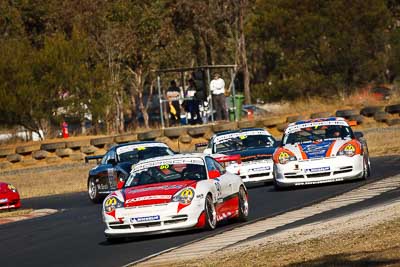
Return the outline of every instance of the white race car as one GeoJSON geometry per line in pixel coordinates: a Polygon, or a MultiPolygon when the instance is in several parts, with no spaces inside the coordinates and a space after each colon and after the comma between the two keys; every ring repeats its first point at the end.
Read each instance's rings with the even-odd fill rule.
{"type": "Polygon", "coordinates": [[[110,194],[103,202],[103,220],[106,226],[105,233],[108,240],[114,241],[128,236],[170,232],[196,228],[214,229],[219,221],[233,218],[237,218],[242,221],[247,219],[249,210],[247,190],[239,176],[228,172],[215,160],[209,156],[198,153],[196,154],[182,154],[153,158],[139,162],[132,167],[131,173],[124,185],[122,181],[118,186],[121,189],[110,194]]]}
{"type": "Polygon", "coordinates": [[[229,172],[238,174],[245,183],[256,182],[265,182],[272,181],[273,177],[273,163],[272,156],[277,146],[277,143],[272,135],[267,131],[261,128],[249,128],[232,131],[227,131],[215,134],[210,140],[207,147],[204,151],[205,154],[212,155],[218,162],[224,162],[226,167],[229,172]]]}
{"type": "Polygon", "coordinates": [[[360,132],[353,133],[347,122],[342,118],[331,117],[331,118],[316,119],[291,123],[286,129],[282,139],[282,145],[274,152],[274,185],[278,188],[283,187],[307,185],[341,181],[364,178],[370,175],[370,164],[367,145],[360,132]]]}

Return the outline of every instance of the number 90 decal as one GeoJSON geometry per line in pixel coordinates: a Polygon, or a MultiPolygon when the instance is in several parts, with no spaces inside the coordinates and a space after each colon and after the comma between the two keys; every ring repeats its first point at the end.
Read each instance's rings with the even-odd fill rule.
{"type": "Polygon", "coordinates": [[[160,170],[169,169],[170,165],[169,164],[165,164],[160,166],[160,170]]]}

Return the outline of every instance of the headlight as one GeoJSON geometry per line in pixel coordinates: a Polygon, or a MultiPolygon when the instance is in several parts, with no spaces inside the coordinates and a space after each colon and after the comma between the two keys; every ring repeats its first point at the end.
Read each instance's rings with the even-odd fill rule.
{"type": "Polygon", "coordinates": [[[113,196],[111,197],[106,199],[104,203],[104,208],[105,212],[111,212],[117,208],[119,208],[123,207],[123,202],[120,201],[117,197],[113,196]]]}
{"type": "Polygon", "coordinates": [[[179,191],[173,196],[171,201],[174,202],[178,202],[182,204],[190,204],[194,197],[195,193],[193,189],[191,188],[185,188],[179,191]]]}
{"type": "Polygon", "coordinates": [[[278,156],[278,160],[280,164],[285,164],[290,161],[295,161],[298,159],[292,154],[287,152],[290,152],[288,151],[282,151],[284,152],[280,152],[280,154],[278,156]]]}
{"type": "Polygon", "coordinates": [[[8,184],[8,189],[15,193],[17,192],[17,190],[12,184],[8,184]]]}
{"type": "Polygon", "coordinates": [[[344,146],[338,151],[337,156],[341,156],[344,155],[350,157],[354,156],[356,153],[356,147],[352,144],[347,144],[344,146]]]}

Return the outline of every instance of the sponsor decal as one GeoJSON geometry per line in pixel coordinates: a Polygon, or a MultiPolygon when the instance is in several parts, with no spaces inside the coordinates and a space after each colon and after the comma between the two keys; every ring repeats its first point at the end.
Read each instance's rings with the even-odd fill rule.
{"type": "Polygon", "coordinates": [[[306,173],[321,172],[329,171],[330,169],[330,168],[328,165],[327,167],[311,168],[304,169],[304,170],[306,173]]]}
{"type": "Polygon", "coordinates": [[[154,215],[152,216],[136,217],[130,219],[131,223],[133,223],[138,222],[136,223],[145,222],[156,221],[160,220],[160,215],[154,215]]]}
{"type": "Polygon", "coordinates": [[[4,203],[9,201],[8,200],[7,198],[2,198],[4,199],[0,199],[0,203],[4,203]]]}
{"type": "Polygon", "coordinates": [[[238,138],[242,140],[247,138],[247,136],[254,135],[265,135],[269,136],[268,132],[264,131],[247,131],[245,132],[241,132],[226,134],[219,136],[216,137],[214,141],[215,144],[219,144],[227,141],[231,139],[238,138]]]}
{"type": "Polygon", "coordinates": [[[115,197],[110,197],[112,198],[108,198],[105,203],[105,207],[109,207],[113,205],[116,205],[117,203],[117,198],[115,197]]]}
{"type": "Polygon", "coordinates": [[[171,199],[172,195],[155,195],[151,196],[146,196],[140,197],[129,199],[126,202],[127,204],[130,203],[144,201],[149,200],[153,200],[160,199],[167,200],[171,199]]]}
{"type": "Polygon", "coordinates": [[[264,166],[262,167],[252,168],[248,170],[254,172],[259,172],[263,171],[270,170],[270,166],[264,166]]]}
{"type": "Polygon", "coordinates": [[[332,140],[327,141],[329,140],[318,143],[309,143],[299,144],[299,147],[303,149],[303,151],[309,159],[316,158],[321,158],[326,157],[327,152],[328,150],[331,146],[333,142],[332,140]]]}
{"type": "Polygon", "coordinates": [[[342,178],[336,178],[334,179],[327,180],[315,181],[311,181],[295,183],[294,185],[297,186],[306,185],[310,185],[326,183],[333,182],[340,182],[345,180],[342,178]]]}
{"type": "Polygon", "coordinates": [[[179,189],[185,186],[183,185],[163,185],[165,186],[149,187],[138,189],[132,189],[126,192],[129,193],[135,193],[151,191],[162,190],[179,189]]]}
{"type": "Polygon", "coordinates": [[[116,152],[117,154],[121,154],[127,152],[135,150],[144,150],[149,147],[166,147],[168,146],[162,143],[149,143],[147,144],[137,144],[129,145],[117,148],[116,152]]]}

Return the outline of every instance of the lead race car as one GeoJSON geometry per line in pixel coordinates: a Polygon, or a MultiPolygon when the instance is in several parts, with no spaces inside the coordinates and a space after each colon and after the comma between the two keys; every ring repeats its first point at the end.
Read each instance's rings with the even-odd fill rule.
{"type": "Polygon", "coordinates": [[[326,183],[365,178],[369,177],[371,170],[367,144],[361,132],[353,132],[349,125],[343,118],[332,117],[326,118],[301,121],[289,124],[284,133],[281,145],[275,152],[273,157],[274,161],[274,184],[276,188],[326,183]]]}
{"type": "Polygon", "coordinates": [[[3,182],[0,182],[0,210],[4,210],[17,209],[21,207],[20,195],[19,194],[16,188],[11,184],[3,182]]]}
{"type": "Polygon", "coordinates": [[[261,128],[249,128],[233,131],[227,131],[215,134],[210,140],[207,147],[204,151],[205,154],[212,155],[218,162],[225,162],[227,170],[233,173],[240,175],[244,182],[265,182],[272,181],[273,177],[273,163],[272,156],[277,146],[277,143],[273,136],[267,131],[261,128]]]}
{"type": "Polygon", "coordinates": [[[128,236],[170,232],[195,228],[214,229],[219,221],[233,218],[237,218],[242,221],[246,220],[249,212],[247,190],[239,176],[226,172],[224,168],[212,158],[203,154],[181,154],[149,159],[134,165],[127,181],[119,184],[120,190],[114,192],[107,196],[103,203],[103,220],[106,226],[105,233],[108,240],[115,241],[128,236]]]}
{"type": "Polygon", "coordinates": [[[142,160],[154,157],[168,155],[172,155],[175,153],[165,144],[160,142],[148,141],[144,141],[140,142],[134,142],[117,145],[111,148],[105,155],[95,156],[90,156],[86,157],[86,161],[93,160],[101,160],[100,164],[90,170],[87,183],[88,195],[91,201],[95,203],[100,203],[108,194],[117,189],[117,185],[120,180],[125,180],[128,178],[132,164],[135,164],[142,160]]]}

